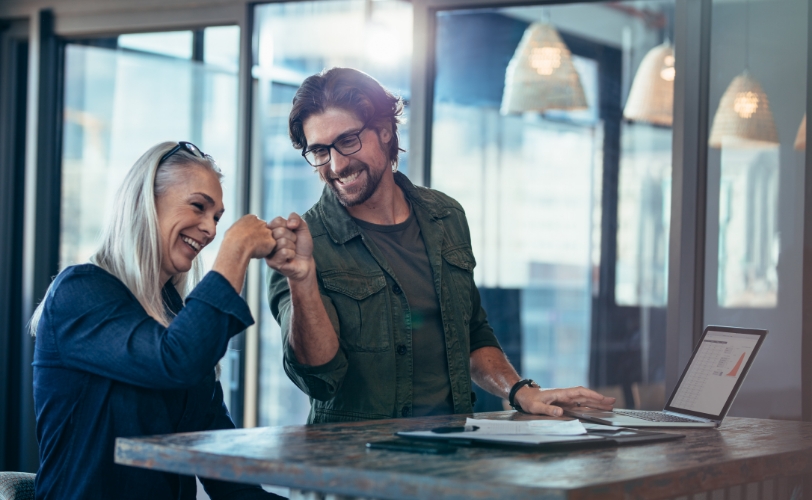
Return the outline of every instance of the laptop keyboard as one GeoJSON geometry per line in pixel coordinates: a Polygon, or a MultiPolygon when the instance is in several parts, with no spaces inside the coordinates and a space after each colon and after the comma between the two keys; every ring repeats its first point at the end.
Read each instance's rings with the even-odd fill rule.
{"type": "Polygon", "coordinates": [[[678,422],[697,423],[697,420],[694,420],[667,414],[662,412],[655,411],[629,410],[613,410],[613,413],[637,418],[644,420],[655,422],[678,422]]]}

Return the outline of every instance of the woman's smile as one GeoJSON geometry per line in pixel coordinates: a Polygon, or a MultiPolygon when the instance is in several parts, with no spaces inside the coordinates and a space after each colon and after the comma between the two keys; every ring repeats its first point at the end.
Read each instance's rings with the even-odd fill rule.
{"type": "Polygon", "coordinates": [[[181,240],[194,250],[195,255],[200,252],[205,245],[185,235],[181,234],[180,236],[181,240]]]}

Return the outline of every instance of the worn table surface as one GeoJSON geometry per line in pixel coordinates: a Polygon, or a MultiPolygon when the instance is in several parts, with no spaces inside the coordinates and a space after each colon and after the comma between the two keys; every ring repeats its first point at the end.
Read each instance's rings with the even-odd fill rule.
{"type": "MultiPolygon", "coordinates": [[[[727,418],[719,429],[671,430],[686,435],[685,439],[665,443],[559,452],[533,452],[485,448],[461,448],[452,455],[430,455],[365,449],[365,442],[391,438],[395,431],[424,430],[443,425],[463,425],[466,415],[315,425],[214,431],[117,440],[115,461],[121,464],[241,482],[266,484],[373,498],[495,498],[528,497],[556,499],[607,498],[666,498],[784,476],[812,475],[812,423],[738,418],[727,418]]],[[[513,412],[477,413],[476,418],[517,419],[535,418],[513,412]]]]}

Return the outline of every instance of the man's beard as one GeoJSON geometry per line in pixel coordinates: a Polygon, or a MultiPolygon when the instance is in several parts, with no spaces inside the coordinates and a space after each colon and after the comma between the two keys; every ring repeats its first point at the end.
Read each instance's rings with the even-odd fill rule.
{"type": "Polygon", "coordinates": [[[342,206],[347,207],[353,207],[364,203],[375,193],[382,178],[384,173],[384,169],[380,169],[376,174],[370,169],[368,164],[361,162],[353,162],[345,172],[345,177],[357,173],[361,174],[366,171],[364,178],[363,184],[354,190],[349,196],[340,190],[336,185],[338,177],[334,174],[328,178],[322,177],[333,192],[342,206]]]}

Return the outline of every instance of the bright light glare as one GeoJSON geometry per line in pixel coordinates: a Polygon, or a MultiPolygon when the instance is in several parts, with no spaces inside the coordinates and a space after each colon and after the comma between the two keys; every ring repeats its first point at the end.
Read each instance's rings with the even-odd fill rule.
{"type": "Polygon", "coordinates": [[[756,93],[748,91],[749,92],[742,92],[737,94],[734,103],[734,110],[738,113],[741,118],[750,119],[757,110],[759,106],[759,97],[756,93]]]}
{"type": "Polygon", "coordinates": [[[531,58],[531,66],[536,70],[538,74],[547,76],[552,74],[556,69],[560,67],[562,58],[561,49],[556,47],[537,47],[532,49],[531,58]]]}
{"type": "Polygon", "coordinates": [[[401,33],[402,30],[394,29],[379,23],[371,23],[367,25],[366,50],[367,57],[370,63],[382,65],[394,65],[400,63],[410,55],[409,39],[408,35],[401,33]]]}
{"type": "Polygon", "coordinates": [[[662,79],[669,82],[674,81],[675,77],[675,59],[673,55],[667,55],[663,61],[663,68],[660,73],[662,79]]]}

